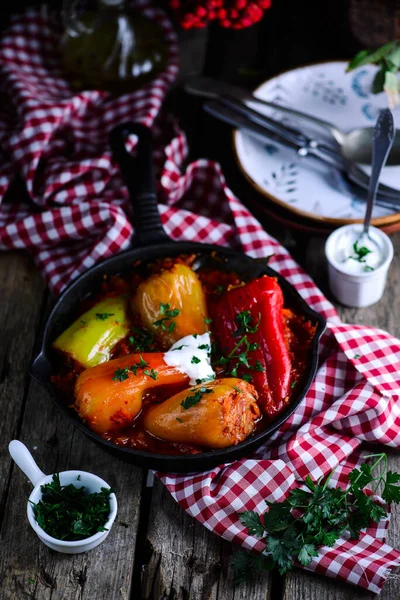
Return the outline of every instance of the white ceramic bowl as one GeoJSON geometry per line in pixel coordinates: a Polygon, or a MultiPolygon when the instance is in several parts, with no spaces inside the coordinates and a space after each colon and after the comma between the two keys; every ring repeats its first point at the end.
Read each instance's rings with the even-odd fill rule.
{"type": "MultiPolygon", "coordinates": [[[[40,501],[42,497],[41,486],[51,482],[53,476],[44,474],[37,466],[32,456],[24,444],[17,440],[12,440],[9,445],[10,455],[35,486],[29,497],[27,512],[28,519],[33,529],[44,544],[56,551],[68,554],[75,554],[85,552],[94,548],[104,541],[107,537],[115,520],[117,512],[117,501],[114,493],[110,494],[110,511],[108,519],[104,526],[106,531],[99,532],[85,539],[76,541],[65,541],[57,539],[49,535],[40,527],[35,518],[33,505],[40,501]]],[[[75,487],[85,486],[89,493],[100,492],[102,487],[107,488],[111,487],[104,480],[94,474],[83,471],[73,470],[59,473],[61,485],[67,485],[72,483],[75,487]]]]}
{"type": "Polygon", "coordinates": [[[325,253],[328,265],[328,272],[330,289],[338,301],[344,305],[351,307],[366,307],[374,304],[380,300],[384,292],[389,267],[392,261],[394,253],[393,245],[389,237],[381,230],[371,226],[370,235],[379,243],[382,253],[382,259],[379,265],[372,271],[353,273],[346,272],[345,263],[338,258],[338,246],[340,237],[345,233],[351,230],[355,231],[361,236],[363,225],[348,225],[338,228],[328,237],[325,247],[325,253]]]}

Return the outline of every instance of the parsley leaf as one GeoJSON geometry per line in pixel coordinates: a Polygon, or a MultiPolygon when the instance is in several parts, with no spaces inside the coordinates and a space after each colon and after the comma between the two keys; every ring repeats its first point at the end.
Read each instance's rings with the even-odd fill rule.
{"type": "Polygon", "coordinates": [[[382,498],[387,502],[396,502],[396,503],[400,502],[400,487],[394,484],[400,481],[400,474],[392,472],[393,471],[388,471],[384,489],[382,493],[382,498]]]}
{"type": "Polygon", "coordinates": [[[113,381],[117,381],[122,382],[127,379],[128,379],[129,375],[128,374],[128,367],[126,367],[122,369],[121,368],[117,368],[114,373],[114,375],[112,378],[113,381]]]}
{"type": "Polygon", "coordinates": [[[265,530],[259,515],[253,511],[246,511],[239,514],[239,518],[241,522],[248,530],[249,535],[254,535],[258,537],[263,537],[265,533],[265,530]]]}
{"type": "Polygon", "coordinates": [[[95,315],[96,319],[101,320],[103,321],[108,319],[109,317],[114,316],[114,313],[108,313],[104,312],[106,313],[96,313],[95,315]]]}
{"type": "Polygon", "coordinates": [[[151,349],[154,343],[155,335],[143,329],[136,327],[131,328],[134,335],[129,336],[128,340],[130,345],[132,346],[135,351],[141,352],[151,349]]]}
{"type": "Polygon", "coordinates": [[[199,346],[198,345],[198,349],[202,350],[206,350],[209,351],[210,349],[210,345],[208,344],[203,344],[199,346]]]}
{"type": "Polygon", "coordinates": [[[181,406],[186,410],[196,405],[200,402],[203,395],[206,394],[211,393],[214,391],[211,389],[209,389],[203,386],[202,387],[197,390],[196,390],[194,394],[186,397],[184,401],[181,402],[181,406]]]}
{"type": "Polygon", "coordinates": [[[202,360],[197,357],[198,356],[193,355],[191,360],[191,364],[199,364],[201,361],[202,360]]]}
{"type": "Polygon", "coordinates": [[[167,331],[171,334],[175,330],[176,326],[176,322],[171,320],[180,314],[182,310],[175,308],[171,310],[169,302],[166,304],[160,303],[160,307],[159,310],[161,315],[166,315],[152,323],[157,327],[160,327],[163,331],[167,331]]]}
{"type": "Polygon", "coordinates": [[[147,369],[145,369],[144,372],[145,375],[150,377],[155,380],[157,380],[158,374],[158,372],[153,369],[150,370],[150,371],[147,369]]]}

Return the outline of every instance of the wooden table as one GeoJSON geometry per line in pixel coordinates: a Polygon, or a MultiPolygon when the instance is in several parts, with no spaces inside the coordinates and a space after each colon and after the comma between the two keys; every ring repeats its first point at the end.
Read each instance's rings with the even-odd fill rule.
{"type": "MultiPolygon", "coordinates": [[[[364,600],[374,598],[371,594],[299,570],[281,578],[277,573],[261,576],[248,585],[234,586],[231,559],[237,549],[211,533],[184,513],[156,479],[153,489],[146,486],[147,473],[110,456],[73,427],[54,407],[47,393],[29,377],[28,371],[41,318],[51,299],[29,257],[21,253],[0,254],[0,413],[2,420],[0,451],[0,599],[77,600],[314,600],[364,600]],[[87,554],[68,556],[54,553],[40,543],[26,521],[26,503],[31,487],[26,478],[11,462],[7,449],[8,441],[18,437],[30,448],[42,469],[48,473],[75,468],[95,472],[116,488],[119,505],[117,520],[106,542],[87,554]]],[[[204,34],[193,34],[185,42],[183,71],[189,71],[195,64],[209,75],[218,75],[238,84],[240,68],[247,69],[248,87],[276,72],[307,61],[349,56],[356,48],[341,20],[330,5],[322,8],[319,0],[297,4],[298,15],[290,21],[287,17],[293,6],[288,0],[275,1],[283,6],[271,12],[265,23],[250,31],[235,35],[230,32],[209,33],[207,52],[204,56],[204,34]],[[311,15],[323,25],[311,34],[309,22],[311,15]],[[307,32],[300,40],[299,31],[307,32]]],[[[204,119],[196,102],[189,103],[178,93],[169,101],[169,107],[181,115],[188,126],[193,156],[207,155],[221,160],[229,183],[244,201],[254,207],[252,192],[239,177],[230,152],[230,130],[204,119]]],[[[337,308],[345,321],[381,326],[400,337],[400,233],[392,237],[397,250],[383,301],[370,308],[360,310],[337,308]]],[[[287,247],[327,294],[322,237],[286,232],[261,214],[264,226],[287,247]]],[[[394,507],[389,536],[389,543],[400,546],[400,508],[394,507]]],[[[381,595],[381,600],[400,600],[400,581],[394,574],[381,595]]],[[[400,470],[400,458],[390,450],[390,468],[400,470]]],[[[345,9],[348,0],[337,0],[334,10],[345,9]]]]}
{"type": "MultiPolygon", "coordinates": [[[[0,598],[18,600],[33,598],[40,600],[137,600],[141,599],[164,600],[369,600],[373,595],[298,570],[283,578],[276,573],[260,577],[251,584],[234,587],[231,560],[235,548],[209,532],[186,514],[172,499],[157,479],[152,489],[146,486],[146,472],[112,457],[75,429],[54,406],[47,393],[29,377],[28,372],[41,315],[49,301],[49,296],[29,257],[19,253],[0,254],[0,328],[1,334],[0,361],[0,413],[2,417],[0,457],[1,525],[0,548],[0,598]],[[70,469],[80,469],[94,472],[111,484],[117,491],[119,510],[116,522],[106,542],[87,554],[70,556],[56,554],[40,543],[26,520],[26,503],[31,487],[26,478],[11,462],[6,446],[12,438],[19,438],[30,448],[42,469],[47,473],[70,469]]],[[[339,308],[341,316],[348,321],[381,326],[400,336],[400,256],[397,250],[384,298],[374,307],[359,310],[339,308]]],[[[323,239],[311,238],[301,253],[305,257],[304,265],[326,292],[322,255],[323,239]]],[[[389,543],[400,546],[400,507],[394,507],[389,536],[389,543]]],[[[386,584],[381,600],[398,600],[400,596],[400,580],[395,576],[386,584]]],[[[274,230],[293,251],[295,242],[293,235],[274,230]]],[[[400,457],[389,451],[391,468],[400,470],[400,457]]],[[[393,237],[396,248],[400,248],[400,233],[393,237]]]]}

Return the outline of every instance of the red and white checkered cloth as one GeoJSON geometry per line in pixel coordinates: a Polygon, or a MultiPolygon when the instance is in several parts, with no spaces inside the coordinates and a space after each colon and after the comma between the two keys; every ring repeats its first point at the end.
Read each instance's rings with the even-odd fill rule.
{"type": "MultiPolygon", "coordinates": [[[[99,91],[72,92],[61,73],[56,50],[60,24],[45,9],[30,12],[16,20],[0,42],[0,64],[3,86],[3,110],[0,116],[0,146],[3,153],[0,171],[0,195],[1,199],[17,174],[21,176],[31,201],[16,199],[16,187],[0,208],[0,249],[25,248],[29,250],[52,290],[57,293],[72,279],[99,260],[128,247],[134,233],[127,194],[107,146],[107,134],[114,124],[135,119],[153,128],[161,215],[167,233],[176,240],[194,240],[240,248],[255,258],[274,254],[271,265],[292,283],[307,302],[329,320],[329,329],[322,339],[320,366],[311,389],[296,411],[274,435],[271,441],[249,458],[193,476],[160,475],[172,495],[186,511],[214,532],[247,548],[263,550],[263,543],[248,534],[238,519],[238,512],[248,510],[265,511],[265,500],[282,500],[290,488],[309,473],[314,480],[338,467],[332,480],[338,484],[360,459],[362,440],[398,447],[400,442],[400,342],[385,332],[367,327],[342,324],[334,309],[307,275],[281,246],[262,229],[260,225],[228,189],[218,165],[201,159],[181,170],[187,152],[185,139],[167,116],[158,113],[169,84],[176,74],[175,37],[165,16],[143,0],[137,3],[162,25],[171,50],[167,71],[141,91],[115,98],[99,91]]],[[[400,553],[384,543],[389,519],[363,532],[359,541],[341,539],[331,548],[322,548],[308,569],[379,592],[391,570],[400,564],[400,553]]]]}

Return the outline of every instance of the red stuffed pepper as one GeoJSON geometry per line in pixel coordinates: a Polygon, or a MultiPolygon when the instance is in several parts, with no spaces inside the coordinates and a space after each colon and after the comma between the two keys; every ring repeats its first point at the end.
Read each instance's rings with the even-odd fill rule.
{"type": "Polygon", "coordinates": [[[220,364],[225,365],[225,371],[235,377],[239,377],[251,382],[257,390],[262,411],[268,416],[273,416],[280,411],[289,398],[291,382],[291,362],[286,338],[282,312],[284,301],[280,286],[274,278],[263,276],[244,285],[230,290],[217,299],[210,301],[210,314],[213,320],[212,328],[222,355],[219,359],[220,364]]]}

